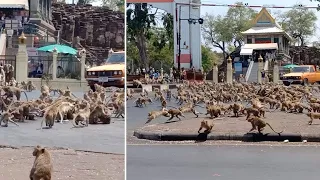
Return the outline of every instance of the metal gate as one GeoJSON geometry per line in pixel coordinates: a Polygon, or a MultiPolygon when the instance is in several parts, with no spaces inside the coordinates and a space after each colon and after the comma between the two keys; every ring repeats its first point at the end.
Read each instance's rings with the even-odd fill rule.
{"type": "Polygon", "coordinates": [[[17,74],[16,65],[16,56],[14,55],[0,55],[0,65],[2,66],[6,64],[9,64],[13,66],[14,68],[14,78],[16,78],[16,72],[17,74]]]}

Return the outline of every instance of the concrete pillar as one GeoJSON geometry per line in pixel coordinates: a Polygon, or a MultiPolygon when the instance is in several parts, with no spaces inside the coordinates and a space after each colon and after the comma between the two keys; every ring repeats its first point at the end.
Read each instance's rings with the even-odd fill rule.
{"type": "Polygon", "coordinates": [[[16,57],[16,65],[15,69],[16,75],[16,81],[19,82],[23,82],[21,81],[27,82],[28,72],[28,68],[27,70],[28,64],[28,55],[26,45],[26,38],[23,32],[19,38],[19,46],[18,51],[16,57]]]}
{"type": "Polygon", "coordinates": [[[57,49],[54,49],[52,54],[53,58],[52,69],[52,80],[56,80],[57,76],[57,62],[58,54],[56,50],[57,49]]]}
{"type": "Polygon", "coordinates": [[[233,75],[232,64],[232,60],[230,56],[229,57],[227,60],[227,83],[232,83],[233,81],[233,75]]]}
{"type": "Polygon", "coordinates": [[[274,60],[273,67],[273,82],[275,83],[279,83],[279,68],[278,61],[276,60],[274,60]]]}
{"type": "Polygon", "coordinates": [[[13,29],[9,29],[5,32],[7,33],[8,41],[8,48],[13,48],[13,44],[12,46],[13,42],[13,38],[12,37],[14,33],[13,29]]]}
{"type": "Polygon", "coordinates": [[[85,71],[86,73],[85,69],[86,71],[85,67],[86,69],[86,63],[85,65],[86,59],[86,51],[83,49],[81,52],[81,81],[85,81],[86,80],[85,77],[85,71]]]}
{"type": "Polygon", "coordinates": [[[213,84],[214,83],[218,83],[218,67],[215,63],[213,66],[212,73],[213,84]]]}
{"type": "Polygon", "coordinates": [[[163,68],[161,68],[160,73],[161,80],[164,76],[164,73],[163,68]]]}
{"type": "Polygon", "coordinates": [[[262,77],[261,73],[263,69],[263,59],[261,55],[260,55],[258,59],[258,74],[257,72],[258,79],[258,83],[262,83],[262,77]]]}

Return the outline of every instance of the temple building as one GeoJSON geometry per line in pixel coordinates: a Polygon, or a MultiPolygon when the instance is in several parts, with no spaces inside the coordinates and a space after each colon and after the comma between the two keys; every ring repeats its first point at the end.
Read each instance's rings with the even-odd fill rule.
{"type": "Polygon", "coordinates": [[[256,62],[261,55],[263,57],[264,61],[273,59],[276,60],[280,60],[281,62],[285,62],[291,59],[289,55],[289,46],[291,38],[289,34],[285,32],[282,28],[264,7],[255,18],[252,22],[252,27],[246,31],[242,32],[244,39],[245,45],[241,47],[240,55],[246,60],[250,59],[256,62]]]}

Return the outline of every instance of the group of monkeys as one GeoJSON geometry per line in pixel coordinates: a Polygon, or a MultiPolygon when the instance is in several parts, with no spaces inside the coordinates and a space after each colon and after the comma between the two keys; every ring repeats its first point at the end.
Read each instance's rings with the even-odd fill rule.
{"type": "Polygon", "coordinates": [[[2,95],[0,104],[2,109],[0,124],[4,123],[3,127],[8,127],[8,121],[18,126],[19,126],[15,121],[24,122],[24,120],[35,120],[36,117],[43,117],[40,129],[43,129],[43,123],[45,123],[47,127],[45,128],[52,128],[55,121],[62,123],[71,119],[74,127],[86,127],[90,124],[98,124],[96,123],[110,124],[112,114],[114,113],[116,118],[124,117],[125,108],[124,107],[124,94],[123,89],[117,89],[109,96],[107,96],[105,88],[97,84],[95,86],[96,91],[94,92],[91,90],[85,93],[83,98],[78,98],[72,93],[68,87],[65,90],[61,89],[53,89],[45,85],[42,86],[40,91],[41,93],[39,99],[29,100],[25,91],[17,87],[11,86],[4,86],[0,87],[0,90],[4,91],[4,95],[2,95]],[[27,101],[20,101],[22,91],[25,93],[27,101]],[[52,92],[57,93],[61,96],[55,99],[51,95],[52,92]]]}
{"type": "MultiPolygon", "coordinates": [[[[250,132],[257,130],[260,134],[266,126],[270,126],[271,130],[280,135],[283,131],[277,133],[270,124],[262,119],[265,115],[265,111],[270,112],[278,110],[288,113],[305,113],[310,119],[308,123],[310,126],[314,119],[320,119],[320,100],[313,94],[320,91],[318,87],[298,86],[292,86],[288,87],[278,84],[269,83],[269,82],[260,84],[256,83],[238,83],[236,82],[232,84],[224,83],[215,84],[210,82],[185,82],[184,84],[178,85],[176,94],[173,94],[172,91],[167,89],[162,91],[155,89],[155,94],[154,98],[149,98],[149,92],[146,91],[142,92],[135,102],[136,107],[143,107],[150,103],[157,101],[161,102],[162,109],[149,112],[147,123],[160,116],[171,117],[167,120],[170,121],[175,117],[181,120],[180,117],[185,117],[183,113],[192,113],[198,118],[200,113],[196,111],[196,107],[206,108],[206,115],[210,115],[211,118],[218,118],[231,112],[238,118],[241,114],[246,116],[246,120],[251,124],[250,132]],[[169,109],[167,104],[173,97],[180,107],[173,107],[169,109]],[[205,107],[200,106],[205,103],[205,107]]],[[[205,128],[204,133],[210,133],[215,124],[202,120],[198,132],[205,128]]],[[[133,98],[133,90],[127,90],[127,98],[133,98]]]]}

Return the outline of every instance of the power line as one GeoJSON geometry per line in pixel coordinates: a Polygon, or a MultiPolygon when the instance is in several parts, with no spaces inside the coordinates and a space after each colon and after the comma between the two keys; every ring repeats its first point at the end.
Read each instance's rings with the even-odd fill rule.
{"type": "Polygon", "coordinates": [[[267,8],[282,9],[286,8],[287,9],[291,9],[295,8],[302,9],[320,9],[320,5],[316,6],[305,6],[301,4],[296,5],[292,6],[285,6],[267,5],[249,5],[248,3],[240,4],[217,4],[201,3],[202,4],[194,3],[175,3],[178,5],[183,5],[200,6],[208,6],[225,7],[240,7],[257,8],[267,8]]]}

